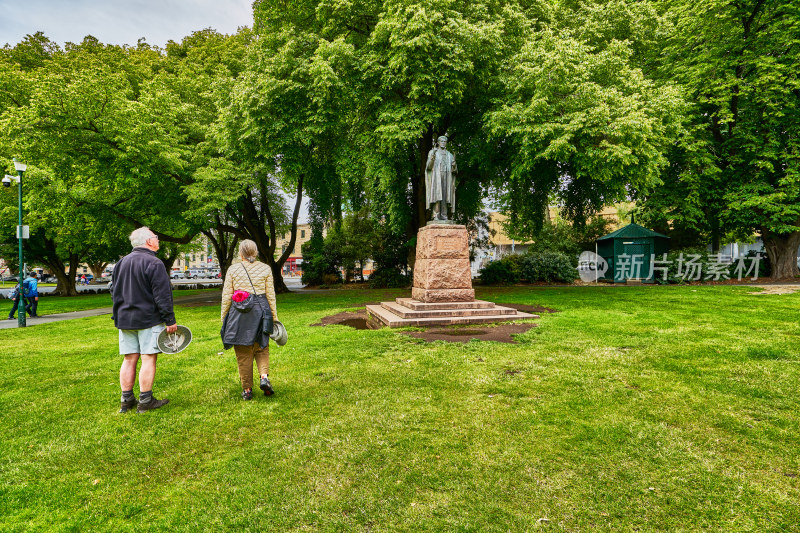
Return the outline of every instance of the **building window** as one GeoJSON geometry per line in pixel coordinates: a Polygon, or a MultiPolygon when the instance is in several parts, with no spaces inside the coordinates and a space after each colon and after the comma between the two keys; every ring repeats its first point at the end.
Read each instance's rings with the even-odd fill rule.
{"type": "Polygon", "coordinates": [[[301,230],[301,238],[305,238],[305,230],[301,230]]]}

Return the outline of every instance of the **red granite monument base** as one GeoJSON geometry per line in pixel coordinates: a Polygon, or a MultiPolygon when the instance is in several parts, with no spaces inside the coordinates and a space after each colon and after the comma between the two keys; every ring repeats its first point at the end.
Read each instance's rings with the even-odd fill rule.
{"type": "Polygon", "coordinates": [[[469,242],[466,227],[462,225],[431,224],[418,231],[412,298],[399,298],[394,302],[383,302],[379,305],[367,305],[367,314],[372,325],[385,325],[391,327],[466,324],[482,324],[508,320],[538,318],[538,315],[519,312],[514,309],[498,306],[491,302],[475,301],[471,280],[471,272],[469,260],[469,242]]]}

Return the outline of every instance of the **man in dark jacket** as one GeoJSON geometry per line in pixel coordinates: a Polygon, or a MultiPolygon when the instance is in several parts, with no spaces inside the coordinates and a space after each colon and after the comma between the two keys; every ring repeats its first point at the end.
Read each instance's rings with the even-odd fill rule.
{"type": "Polygon", "coordinates": [[[119,330],[119,341],[120,353],[124,357],[120,371],[120,383],[122,392],[120,413],[124,413],[138,404],[137,413],[160,408],[168,403],[168,399],[158,400],[151,394],[156,371],[157,354],[161,352],[157,344],[158,335],[164,329],[173,334],[177,329],[174,313],[170,279],[164,265],[156,256],[159,246],[159,239],[148,227],[142,227],[135,230],[129,237],[134,250],[118,262],[115,268],[112,294],[114,323],[119,330]],[[133,393],[137,364],[141,356],[142,363],[139,373],[140,397],[138,402],[133,393]]]}

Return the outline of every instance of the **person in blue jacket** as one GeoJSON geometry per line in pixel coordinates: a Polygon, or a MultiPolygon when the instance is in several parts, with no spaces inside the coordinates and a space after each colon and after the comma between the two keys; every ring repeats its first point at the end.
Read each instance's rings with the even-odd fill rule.
{"type": "Polygon", "coordinates": [[[26,300],[25,309],[31,317],[38,317],[38,311],[37,313],[39,296],[38,289],[38,280],[36,272],[31,272],[23,283],[23,291],[24,299],[26,300]]]}

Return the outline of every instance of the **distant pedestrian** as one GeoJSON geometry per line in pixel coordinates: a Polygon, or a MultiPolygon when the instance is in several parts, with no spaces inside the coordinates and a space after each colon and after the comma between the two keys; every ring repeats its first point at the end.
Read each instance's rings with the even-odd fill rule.
{"type": "Polygon", "coordinates": [[[20,303],[22,299],[21,312],[25,313],[24,312],[26,303],[21,293],[18,285],[11,290],[9,295],[9,299],[11,299],[13,303],[8,319],[11,320],[15,319],[15,314],[20,307],[20,303]]]}
{"type": "Polygon", "coordinates": [[[31,317],[38,317],[38,302],[39,298],[37,272],[31,272],[23,283],[23,294],[26,301],[25,309],[31,317]]]}
{"type": "Polygon", "coordinates": [[[221,306],[221,318],[223,322],[221,333],[224,349],[234,346],[242,389],[242,399],[252,400],[253,376],[253,365],[254,359],[260,375],[260,387],[266,396],[274,394],[269,378],[269,357],[268,344],[273,322],[277,321],[276,300],[271,268],[267,265],[257,260],[258,251],[254,241],[247,239],[241,242],[239,249],[241,262],[233,265],[227,270],[223,286],[221,306]]]}
{"type": "Polygon", "coordinates": [[[157,400],[152,393],[156,371],[157,355],[160,351],[157,342],[158,334],[165,329],[171,334],[178,330],[174,314],[170,280],[163,262],[156,257],[159,246],[159,239],[148,227],[141,227],[132,232],[130,239],[133,249],[131,253],[121,259],[115,268],[112,294],[114,323],[119,330],[119,349],[124,358],[120,370],[120,383],[122,392],[120,413],[124,413],[138,404],[137,413],[160,408],[168,403],[168,399],[157,400]],[[142,362],[139,374],[140,396],[138,402],[133,392],[133,387],[136,377],[137,363],[141,357],[142,362]]]}

